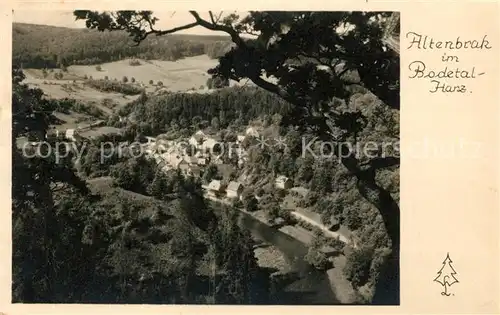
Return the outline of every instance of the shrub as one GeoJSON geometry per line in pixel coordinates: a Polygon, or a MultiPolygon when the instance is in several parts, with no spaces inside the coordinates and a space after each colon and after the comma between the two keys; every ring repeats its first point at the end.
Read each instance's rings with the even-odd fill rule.
{"type": "Polygon", "coordinates": [[[158,81],[157,84],[157,85],[161,87],[162,85],[163,87],[163,82],[162,81],[158,81]]]}
{"type": "Polygon", "coordinates": [[[136,81],[134,77],[131,78],[131,83],[135,83],[135,81],[136,81]]]}
{"type": "Polygon", "coordinates": [[[123,83],[127,83],[128,81],[128,80],[127,76],[123,76],[122,81],[123,83]]]}
{"type": "Polygon", "coordinates": [[[152,85],[154,84],[154,81],[153,80],[149,80],[149,84],[152,85]]]}
{"type": "Polygon", "coordinates": [[[105,75],[104,80],[109,80],[109,78],[110,77],[106,76],[105,75]]]}
{"type": "Polygon", "coordinates": [[[324,270],[328,268],[328,260],[325,254],[318,249],[313,247],[310,247],[307,253],[304,258],[306,262],[307,262],[312,265],[316,268],[322,270],[324,270]]]}
{"type": "Polygon", "coordinates": [[[247,195],[243,200],[243,205],[246,211],[252,212],[257,210],[258,208],[258,202],[256,198],[252,195],[247,195]]]}
{"type": "Polygon", "coordinates": [[[115,81],[107,81],[102,79],[98,80],[87,81],[85,85],[91,86],[91,87],[104,92],[116,92],[128,95],[135,95],[140,94],[143,90],[138,87],[128,84],[115,81]]]}
{"type": "Polygon", "coordinates": [[[258,197],[262,197],[265,193],[264,189],[262,188],[258,188],[256,192],[256,194],[258,197]]]}
{"type": "Polygon", "coordinates": [[[209,89],[217,89],[229,86],[229,80],[226,79],[221,77],[213,77],[215,78],[211,78],[207,79],[207,83],[206,84],[209,89]]]}
{"type": "Polygon", "coordinates": [[[102,69],[100,65],[98,65],[94,68],[98,71],[102,71],[102,69]]]}
{"type": "Polygon", "coordinates": [[[342,242],[338,237],[336,238],[329,238],[328,241],[328,245],[335,249],[336,251],[341,252],[343,251],[345,244],[346,243],[342,242]]]}
{"type": "Polygon", "coordinates": [[[243,203],[238,199],[239,200],[236,200],[233,204],[234,207],[239,208],[243,207],[243,203]]]}
{"type": "Polygon", "coordinates": [[[140,61],[133,59],[134,60],[130,60],[129,63],[130,66],[137,66],[141,65],[140,61]]]}
{"type": "Polygon", "coordinates": [[[304,201],[305,206],[308,207],[313,206],[318,201],[319,197],[319,196],[316,192],[310,191],[305,198],[304,201]]]}

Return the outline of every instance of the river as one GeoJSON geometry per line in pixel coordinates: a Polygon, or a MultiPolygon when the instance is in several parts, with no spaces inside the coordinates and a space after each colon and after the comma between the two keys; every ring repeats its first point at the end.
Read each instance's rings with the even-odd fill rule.
{"type": "Polygon", "coordinates": [[[285,304],[318,305],[335,305],[340,304],[337,299],[329,280],[326,272],[318,270],[306,263],[303,258],[308,250],[307,246],[301,242],[284,233],[261,222],[248,214],[240,211],[239,222],[240,227],[249,230],[254,237],[262,241],[273,245],[284,254],[285,258],[292,269],[297,275],[298,279],[291,282],[283,291],[278,294],[278,299],[275,304],[287,305],[285,304]]]}

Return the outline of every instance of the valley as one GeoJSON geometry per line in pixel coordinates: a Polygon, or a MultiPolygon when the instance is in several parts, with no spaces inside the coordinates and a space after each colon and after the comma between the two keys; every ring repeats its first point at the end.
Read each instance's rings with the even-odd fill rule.
{"type": "MultiPolygon", "coordinates": [[[[321,142],[308,148],[310,155],[303,155],[303,143],[317,137],[321,123],[296,104],[319,104],[351,115],[349,108],[360,108],[353,114],[363,116],[364,124],[337,122],[341,132],[350,137],[352,128],[357,128],[355,142],[399,140],[399,115],[357,80],[349,81],[343,76],[348,69],[325,65],[324,61],[312,58],[305,61],[291,53],[278,72],[269,64],[276,56],[270,51],[268,57],[244,62],[260,66],[255,80],[243,76],[248,70],[232,64],[233,78],[240,74],[240,82],[208,73],[222,62],[216,58],[232,53],[229,38],[178,35],[145,40],[142,47],[125,46],[124,32],[102,32],[20,24],[14,26],[14,77],[22,78],[14,84],[15,106],[23,108],[28,104],[42,107],[44,127],[36,132],[18,127],[28,125],[29,119],[17,118],[13,123],[15,140],[28,139],[17,143],[18,174],[29,167],[31,160],[21,155],[27,150],[40,151],[41,143],[61,149],[60,143],[71,144],[62,152],[55,151],[57,164],[51,164],[35,153],[34,158],[48,164],[41,169],[56,189],[19,183],[20,201],[33,194],[49,196],[56,214],[39,219],[54,225],[69,242],[58,245],[59,260],[68,255],[84,266],[76,272],[69,264],[59,275],[75,273],[65,281],[54,276],[54,287],[46,293],[52,300],[101,303],[281,304],[369,304],[375,293],[379,267],[391,256],[392,240],[386,229],[386,219],[358,188],[359,182],[332,154],[325,157],[321,142]],[[74,288],[70,295],[58,290],[58,281],[74,288]],[[329,88],[345,84],[345,91],[332,93],[329,88]],[[298,76],[285,67],[303,68],[298,76]],[[263,73],[272,73],[282,80],[267,78],[263,73]],[[76,284],[80,278],[90,278],[85,285],[76,284]],[[94,293],[100,290],[106,291],[101,297],[94,293]],[[76,244],[73,250],[66,244],[76,244]]],[[[374,180],[399,202],[399,169],[397,164],[378,171],[374,180]]],[[[361,156],[357,165],[368,165],[371,157],[361,156]]],[[[19,299],[30,300],[29,295],[20,288],[19,299]]],[[[29,232],[20,225],[19,236],[29,232]]],[[[20,246],[17,255],[23,260],[20,246]]],[[[45,211],[34,211],[39,217],[45,211]]],[[[16,220],[29,220],[21,215],[16,220]]]]}

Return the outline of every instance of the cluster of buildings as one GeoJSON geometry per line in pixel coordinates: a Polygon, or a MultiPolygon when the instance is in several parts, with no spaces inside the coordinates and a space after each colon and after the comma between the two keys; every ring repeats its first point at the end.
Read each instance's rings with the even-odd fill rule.
{"type": "MultiPolygon", "coordinates": [[[[221,138],[215,135],[211,135],[199,130],[190,137],[187,141],[181,142],[173,140],[165,140],[160,137],[146,137],[147,143],[143,143],[145,155],[155,160],[161,169],[165,171],[173,170],[179,170],[186,176],[201,177],[204,167],[211,163],[216,164],[224,164],[222,156],[215,146],[219,145],[223,145],[221,138]],[[190,149],[194,149],[189,155],[188,153],[190,149]]],[[[220,199],[226,198],[231,200],[240,199],[244,188],[242,183],[236,181],[232,181],[225,185],[219,180],[213,180],[207,185],[202,185],[208,197],[220,199]]],[[[244,134],[237,135],[236,142],[231,144],[235,150],[230,153],[237,154],[238,158],[238,165],[241,167],[247,160],[246,152],[240,144],[249,137],[260,137],[258,129],[254,127],[249,127],[244,134]]],[[[284,176],[278,176],[275,180],[275,187],[279,189],[289,189],[293,187],[292,181],[288,178],[284,176]]]]}
{"type": "Polygon", "coordinates": [[[230,152],[223,152],[228,149],[219,136],[208,134],[201,130],[193,134],[186,142],[171,140],[165,140],[160,137],[146,137],[147,143],[143,144],[144,151],[148,157],[155,159],[158,165],[165,171],[173,169],[180,169],[184,175],[191,176],[200,177],[202,173],[202,168],[210,163],[218,165],[226,163],[223,157],[235,155],[238,159],[238,166],[242,167],[247,160],[247,154],[240,144],[248,137],[259,137],[258,130],[253,127],[249,127],[244,134],[237,135],[236,143],[231,143],[229,148],[230,152]]]}
{"type": "MultiPolygon", "coordinates": [[[[220,180],[213,180],[207,185],[202,186],[206,193],[208,197],[212,198],[221,199],[226,198],[230,200],[241,200],[242,194],[244,187],[241,183],[236,181],[232,181],[228,183],[227,187],[224,186],[220,180]]],[[[288,178],[280,174],[275,180],[275,187],[279,189],[287,190],[293,187],[293,182],[288,178]]]]}

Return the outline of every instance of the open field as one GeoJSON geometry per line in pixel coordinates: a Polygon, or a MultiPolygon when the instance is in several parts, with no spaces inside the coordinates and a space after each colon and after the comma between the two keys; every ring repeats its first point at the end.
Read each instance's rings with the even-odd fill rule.
{"type": "Polygon", "coordinates": [[[113,110],[110,108],[102,105],[103,101],[107,99],[113,101],[111,102],[116,104],[116,108],[120,108],[130,102],[138,98],[140,95],[132,95],[132,96],[114,92],[102,92],[84,85],[81,81],[74,82],[70,80],[46,80],[34,78],[26,79],[28,86],[40,88],[49,98],[56,99],[62,99],[66,98],[78,100],[85,103],[94,103],[96,107],[97,107],[107,114],[111,114],[113,110]]]}
{"type": "Polygon", "coordinates": [[[217,60],[210,59],[207,55],[191,57],[175,61],[139,60],[140,65],[134,66],[128,64],[132,59],[126,59],[100,65],[101,71],[97,71],[96,66],[72,66],[68,67],[68,72],[80,77],[91,76],[95,79],[103,79],[107,76],[111,80],[115,79],[120,80],[125,76],[130,80],[133,76],[137,83],[150,86],[149,81],[152,80],[155,85],[160,80],[166,88],[171,91],[185,91],[193,88],[198,89],[201,85],[205,86],[208,78],[207,70],[213,67],[217,64],[217,60]]]}
{"type": "MultiPolygon", "coordinates": [[[[116,80],[120,81],[126,76],[130,82],[131,78],[135,79],[136,84],[143,86],[149,94],[155,92],[160,88],[157,85],[160,80],[163,84],[162,90],[166,90],[174,92],[181,92],[194,91],[202,93],[210,92],[206,87],[206,83],[210,76],[207,71],[218,64],[218,59],[211,59],[206,55],[199,55],[201,56],[188,57],[174,61],[133,59],[140,62],[140,65],[133,66],[129,64],[132,59],[125,59],[118,61],[106,63],[99,65],[75,65],[67,67],[67,72],[63,72],[63,78],[59,80],[55,79],[54,74],[61,71],[57,70],[48,73],[47,77],[44,77],[41,69],[25,69],[26,82],[34,85],[38,85],[45,90],[45,88],[50,89],[50,82],[56,85],[65,83],[69,83],[74,80],[78,82],[84,80],[85,77],[91,77],[94,79],[103,79],[106,77],[111,80],[116,80]],[[153,84],[149,84],[150,80],[153,80],[153,84]]],[[[230,82],[230,86],[248,84],[252,83],[245,80],[239,83],[235,81],[230,82]]]]}
{"type": "Polygon", "coordinates": [[[75,129],[81,127],[86,126],[90,123],[96,121],[97,119],[89,115],[83,114],[81,113],[71,112],[68,114],[57,112],[53,112],[55,117],[60,120],[60,124],[53,125],[54,128],[58,130],[75,129]]]}

